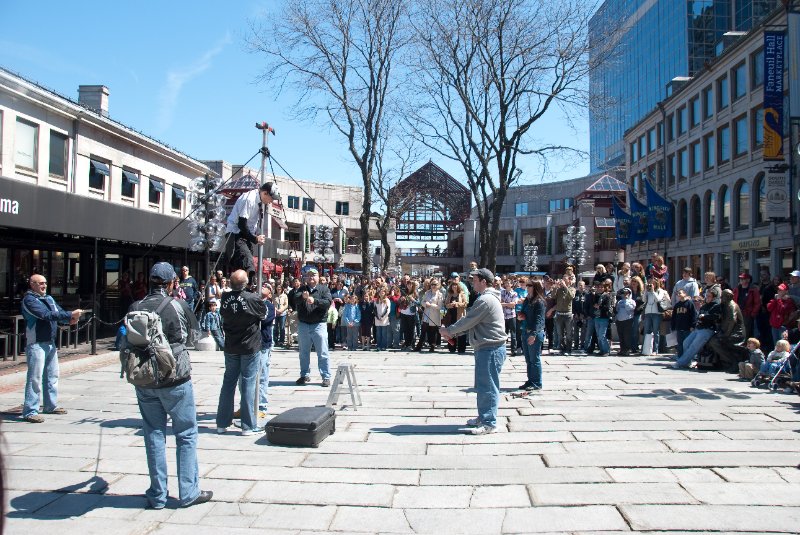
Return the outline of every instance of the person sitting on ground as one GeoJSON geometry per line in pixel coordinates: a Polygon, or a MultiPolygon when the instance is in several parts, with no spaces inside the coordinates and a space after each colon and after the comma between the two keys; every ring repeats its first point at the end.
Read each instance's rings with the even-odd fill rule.
{"type": "Polygon", "coordinates": [[[695,330],[691,332],[684,342],[682,356],[671,366],[676,369],[688,369],[698,353],[715,334],[721,311],[719,297],[720,291],[719,287],[712,287],[705,294],[705,304],[701,307],[699,311],[695,330]]]}
{"type": "Polygon", "coordinates": [[[762,364],[765,362],[765,358],[760,348],[760,341],[756,338],[749,338],[746,343],[749,353],[749,361],[739,363],[739,375],[741,380],[749,380],[753,379],[760,369],[762,364]]]}
{"type": "Polygon", "coordinates": [[[758,377],[754,378],[752,385],[757,386],[758,379],[763,378],[771,378],[782,370],[788,373],[789,367],[787,361],[790,357],[791,347],[788,341],[781,339],[775,344],[775,348],[767,357],[765,361],[760,367],[758,377]]]}
{"type": "Polygon", "coordinates": [[[738,373],[738,362],[747,359],[749,355],[746,348],[739,346],[746,338],[745,334],[744,317],[738,305],[733,298],[733,292],[729,290],[723,290],[721,298],[721,307],[720,328],[716,335],[709,340],[708,347],[716,356],[719,361],[728,373],[738,373]]]}

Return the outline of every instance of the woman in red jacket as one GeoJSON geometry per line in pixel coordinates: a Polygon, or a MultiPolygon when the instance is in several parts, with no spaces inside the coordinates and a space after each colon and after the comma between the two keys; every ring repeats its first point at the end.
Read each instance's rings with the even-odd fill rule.
{"type": "Polygon", "coordinates": [[[777,289],[777,295],[767,304],[767,308],[770,313],[770,325],[772,329],[773,340],[776,341],[782,339],[782,334],[786,329],[785,324],[791,315],[796,309],[794,302],[789,296],[786,284],[780,284],[777,289]]]}
{"type": "Polygon", "coordinates": [[[754,323],[759,314],[761,307],[760,293],[756,287],[752,285],[752,276],[748,273],[743,273],[739,275],[739,285],[733,290],[734,296],[734,301],[740,306],[744,319],[745,329],[747,338],[754,337],[753,331],[754,323]]]}

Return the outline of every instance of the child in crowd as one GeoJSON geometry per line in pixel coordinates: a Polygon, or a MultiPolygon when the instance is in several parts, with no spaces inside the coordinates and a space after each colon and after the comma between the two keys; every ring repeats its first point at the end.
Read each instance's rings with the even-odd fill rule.
{"type": "Polygon", "coordinates": [[[360,311],[360,334],[362,347],[364,351],[370,350],[372,332],[375,322],[375,309],[374,296],[371,289],[365,289],[362,298],[358,304],[360,311]]]}
{"type": "Polygon", "coordinates": [[[672,310],[672,316],[670,320],[671,329],[676,331],[677,339],[677,359],[681,358],[683,354],[683,344],[696,324],[698,313],[690,295],[683,289],[677,290],[677,301],[672,310]]]}
{"type": "Polygon", "coordinates": [[[212,336],[216,342],[218,351],[224,350],[224,333],[222,327],[222,318],[217,310],[218,306],[218,303],[216,299],[210,299],[208,305],[209,309],[202,321],[202,329],[212,336]]]}
{"type": "MultiPolygon", "coordinates": [[[[761,366],[759,371],[759,375],[765,377],[772,377],[776,375],[789,357],[790,355],[791,347],[788,341],[781,339],[775,345],[775,350],[771,351],[766,360],[761,366]]],[[[758,376],[753,379],[753,385],[756,386],[758,376]]]]}
{"type": "Polygon", "coordinates": [[[635,301],[631,298],[631,292],[630,288],[625,287],[620,290],[620,297],[615,305],[616,311],[615,319],[616,321],[620,344],[618,356],[625,356],[629,355],[631,350],[630,345],[632,334],[633,316],[636,305],[635,301]]]}
{"type": "Polygon", "coordinates": [[[337,322],[339,315],[335,303],[332,302],[327,313],[326,317],[326,321],[328,333],[328,346],[331,351],[335,350],[335,345],[337,322]]]}
{"type": "Polygon", "coordinates": [[[353,351],[357,349],[359,332],[360,328],[361,314],[358,304],[358,297],[354,294],[346,297],[342,317],[342,325],[346,326],[347,338],[347,349],[353,351]]]}
{"type": "Polygon", "coordinates": [[[760,348],[760,341],[756,338],[750,338],[745,342],[749,352],[749,361],[739,363],[739,377],[743,380],[752,380],[758,372],[765,361],[765,358],[760,348]]]}

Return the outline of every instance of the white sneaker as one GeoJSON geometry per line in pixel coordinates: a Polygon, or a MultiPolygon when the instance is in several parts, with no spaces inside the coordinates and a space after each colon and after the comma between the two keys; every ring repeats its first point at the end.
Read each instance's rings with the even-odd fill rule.
{"type": "Polygon", "coordinates": [[[249,436],[257,434],[260,430],[252,429],[243,429],[241,432],[241,436],[249,436]]]}
{"type": "Polygon", "coordinates": [[[481,425],[471,430],[471,435],[478,435],[491,434],[497,432],[497,428],[495,426],[481,425]]]}
{"type": "Polygon", "coordinates": [[[224,434],[227,432],[227,428],[223,427],[217,427],[217,434],[224,434]]]}
{"type": "Polygon", "coordinates": [[[479,417],[475,417],[477,418],[468,419],[466,425],[470,427],[477,427],[481,426],[481,421],[479,417]]]}

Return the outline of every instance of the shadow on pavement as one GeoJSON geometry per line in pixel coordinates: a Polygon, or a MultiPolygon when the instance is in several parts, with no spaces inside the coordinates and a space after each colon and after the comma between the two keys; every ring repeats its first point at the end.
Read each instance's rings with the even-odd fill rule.
{"type": "Polygon", "coordinates": [[[371,428],[369,432],[376,433],[383,433],[395,435],[405,435],[409,434],[424,435],[440,435],[463,434],[465,427],[462,425],[417,425],[403,424],[385,428],[371,428]]]}
{"type": "Polygon", "coordinates": [[[751,399],[749,395],[726,388],[711,388],[707,389],[695,388],[683,388],[679,389],[654,389],[651,393],[623,394],[619,397],[654,398],[663,398],[668,400],[679,401],[689,400],[694,398],[698,399],[717,400],[722,398],[743,400],[744,399],[751,399]]]}

